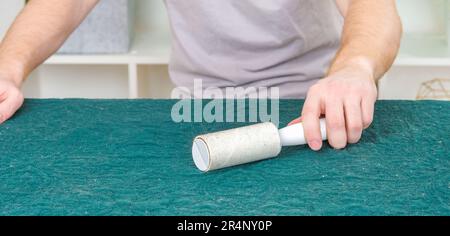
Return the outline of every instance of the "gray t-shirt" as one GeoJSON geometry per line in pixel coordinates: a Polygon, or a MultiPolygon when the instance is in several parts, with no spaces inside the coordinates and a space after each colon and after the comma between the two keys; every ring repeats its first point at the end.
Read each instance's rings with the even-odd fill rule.
{"type": "Polygon", "coordinates": [[[193,89],[194,79],[202,79],[203,87],[269,87],[276,86],[280,88],[280,94],[282,98],[301,98],[305,96],[309,87],[325,75],[327,70],[339,47],[343,22],[343,18],[334,0],[165,0],[168,11],[172,29],[172,54],[169,68],[171,79],[176,85],[193,89]]]}

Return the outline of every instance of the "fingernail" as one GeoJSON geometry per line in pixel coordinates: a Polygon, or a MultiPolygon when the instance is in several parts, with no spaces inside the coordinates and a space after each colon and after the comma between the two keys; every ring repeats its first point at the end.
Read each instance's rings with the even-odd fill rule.
{"type": "Polygon", "coordinates": [[[321,146],[321,143],[323,143],[317,140],[312,140],[310,143],[311,150],[312,149],[316,151],[320,150],[321,146]]]}

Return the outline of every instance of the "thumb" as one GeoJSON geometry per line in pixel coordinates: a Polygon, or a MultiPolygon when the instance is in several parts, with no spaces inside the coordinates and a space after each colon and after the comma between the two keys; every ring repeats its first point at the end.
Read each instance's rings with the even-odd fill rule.
{"type": "Polygon", "coordinates": [[[297,118],[290,122],[288,125],[289,126],[303,122],[302,121],[302,117],[298,117],[300,118],[297,118]]]}

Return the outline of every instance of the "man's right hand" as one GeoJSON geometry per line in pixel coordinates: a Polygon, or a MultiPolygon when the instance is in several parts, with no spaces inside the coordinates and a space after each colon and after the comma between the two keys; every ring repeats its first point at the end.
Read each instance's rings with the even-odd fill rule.
{"type": "Polygon", "coordinates": [[[63,1],[57,0],[34,0],[28,2],[9,29],[5,37],[0,39],[0,125],[8,119],[20,108],[24,100],[23,96],[19,88],[26,77],[37,67],[56,51],[60,47],[70,34],[82,21],[100,0],[67,0],[63,1]]]}
{"type": "Polygon", "coordinates": [[[22,106],[24,99],[23,95],[18,85],[12,80],[7,78],[2,78],[0,75],[0,124],[4,123],[7,120],[12,117],[17,110],[22,106]]]}

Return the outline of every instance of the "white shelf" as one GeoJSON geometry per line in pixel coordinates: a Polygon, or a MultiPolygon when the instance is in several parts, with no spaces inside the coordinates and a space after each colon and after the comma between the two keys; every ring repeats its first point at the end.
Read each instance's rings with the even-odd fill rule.
{"type": "Polygon", "coordinates": [[[399,54],[393,66],[426,66],[430,67],[437,66],[450,66],[450,51],[447,42],[446,38],[442,36],[417,36],[405,35],[403,39],[401,49],[399,54]]]}
{"type": "MultiPolygon", "coordinates": [[[[44,63],[48,65],[68,65],[72,64],[97,65],[127,65],[131,64],[142,65],[166,65],[169,63],[170,51],[170,36],[166,34],[157,32],[153,33],[141,33],[137,32],[130,49],[130,53],[123,54],[80,55],[64,55],[58,54],[51,57],[44,63]]],[[[393,66],[450,66],[450,51],[447,45],[446,39],[439,37],[405,36],[402,43],[402,48],[393,66]]]]}
{"type": "Polygon", "coordinates": [[[128,97],[132,99],[139,98],[139,84],[138,65],[166,65],[169,63],[170,51],[170,37],[165,33],[158,32],[148,33],[139,33],[138,30],[135,34],[129,53],[123,54],[113,54],[87,55],[57,54],[49,58],[44,64],[47,65],[126,65],[128,72],[128,97]]]}
{"type": "Polygon", "coordinates": [[[141,33],[137,32],[134,37],[129,53],[123,54],[110,54],[88,55],[78,55],[66,54],[68,55],[57,54],[49,58],[44,64],[49,65],[69,65],[73,64],[94,65],[127,65],[131,64],[140,65],[163,65],[168,64],[170,55],[170,38],[168,35],[156,32],[152,34],[148,33],[141,33]]]}
{"type": "Polygon", "coordinates": [[[415,67],[419,66],[430,67],[445,67],[450,66],[450,57],[448,58],[444,57],[440,58],[436,57],[437,58],[428,57],[430,58],[412,57],[399,57],[394,64],[394,66],[403,67],[415,67]]]}

